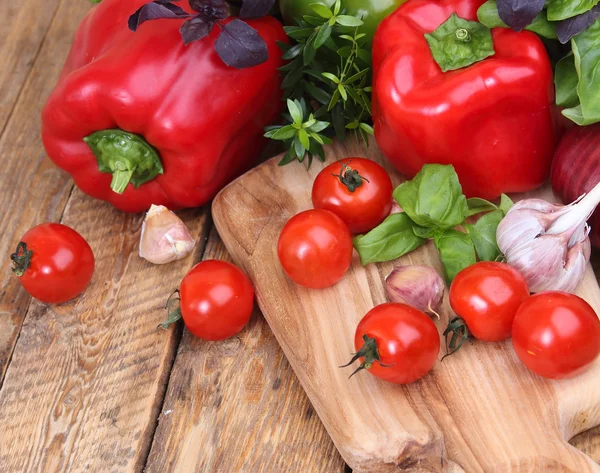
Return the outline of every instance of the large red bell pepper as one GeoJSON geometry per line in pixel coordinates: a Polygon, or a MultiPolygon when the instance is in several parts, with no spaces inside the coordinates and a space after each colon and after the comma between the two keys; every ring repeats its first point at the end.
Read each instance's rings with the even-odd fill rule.
{"type": "Polygon", "coordinates": [[[530,191],[548,179],[551,162],[557,139],[554,121],[554,92],[551,65],[542,43],[535,34],[500,28],[491,30],[490,50],[481,54],[482,44],[470,28],[482,29],[481,35],[490,34],[483,25],[470,23],[466,28],[452,26],[454,21],[477,21],[476,11],[485,0],[410,0],[382,22],[375,35],[373,48],[374,92],[373,114],[376,140],[383,153],[399,171],[412,178],[427,163],[453,164],[466,195],[492,199],[504,192],[530,191]],[[441,67],[460,61],[470,54],[461,44],[473,48],[475,59],[474,63],[443,72],[441,67]],[[443,56],[435,59],[426,34],[436,31],[438,52],[443,56]],[[449,19],[454,12],[458,18],[449,19]]]}
{"type": "Polygon", "coordinates": [[[287,41],[281,23],[271,17],[247,21],[260,35],[268,46],[269,59],[259,65],[244,69],[235,69],[224,64],[212,47],[221,30],[215,26],[209,35],[185,46],[179,31],[183,20],[158,20],[145,23],[134,33],[128,29],[128,18],[149,0],[104,0],[88,14],[79,27],[62,74],[43,111],[42,124],[43,141],[49,157],[60,167],[71,173],[78,187],[91,196],[108,201],[120,209],[133,212],[146,210],[153,204],[162,204],[172,209],[199,206],[213,197],[220,188],[254,163],[266,141],[263,137],[264,127],[278,119],[282,103],[278,68],[283,64],[276,40],[287,41]]]}

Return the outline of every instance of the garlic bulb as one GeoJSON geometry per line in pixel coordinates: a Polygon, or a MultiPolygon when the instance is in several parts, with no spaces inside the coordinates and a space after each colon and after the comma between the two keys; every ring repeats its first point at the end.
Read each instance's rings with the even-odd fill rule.
{"type": "Polygon", "coordinates": [[[163,264],[183,258],[193,250],[195,243],[183,221],[172,212],[163,206],[152,205],[147,214],[143,223],[142,228],[139,249],[139,255],[154,264],[163,264]]]}
{"type": "Polygon", "coordinates": [[[508,263],[522,273],[528,284],[531,292],[538,292],[546,290],[556,290],[571,292],[575,290],[583,278],[591,251],[590,241],[588,236],[590,229],[586,222],[600,201],[600,183],[591,192],[569,205],[553,204],[540,199],[525,199],[515,204],[500,223],[497,229],[497,242],[508,263]]]}
{"type": "Polygon", "coordinates": [[[424,312],[439,316],[437,312],[441,304],[444,292],[445,285],[440,275],[432,267],[415,265],[413,266],[396,266],[390,274],[385,279],[387,295],[392,302],[404,303],[424,312]]]}

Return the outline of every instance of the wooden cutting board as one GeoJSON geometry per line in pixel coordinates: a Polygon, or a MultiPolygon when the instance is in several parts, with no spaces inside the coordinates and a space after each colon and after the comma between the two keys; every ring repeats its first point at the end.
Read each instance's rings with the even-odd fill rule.
{"type": "MultiPolygon", "coordinates": [[[[577,473],[600,472],[600,466],[566,442],[571,436],[600,424],[600,359],[588,373],[571,380],[553,382],[531,374],[517,359],[510,342],[468,344],[457,354],[437,364],[425,378],[410,385],[398,386],[381,381],[365,372],[348,379],[351,369],[339,369],[351,356],[355,326],[368,310],[386,301],[383,279],[391,270],[393,262],[361,266],[355,253],[352,266],[343,280],[331,288],[316,290],[302,288],[287,279],[278,261],[276,244],[281,228],[290,217],[312,207],[310,196],[312,182],[324,165],[316,161],[308,172],[299,164],[277,166],[279,158],[273,158],[247,173],[225,188],[213,201],[213,217],[221,237],[236,262],[248,273],[255,285],[258,304],[332,439],[347,463],[358,473],[395,472],[577,473]]],[[[387,164],[373,143],[368,149],[351,140],[329,146],[326,152],[327,163],[353,156],[365,156],[385,165],[396,186],[404,179],[387,164]]],[[[442,272],[436,252],[431,243],[395,262],[403,265],[427,264],[442,272]]],[[[600,291],[592,271],[590,267],[578,292],[600,313],[600,291]]],[[[435,321],[441,335],[451,314],[446,294],[440,320],[435,321]]],[[[537,197],[553,198],[549,187],[529,194],[537,197]]]]}

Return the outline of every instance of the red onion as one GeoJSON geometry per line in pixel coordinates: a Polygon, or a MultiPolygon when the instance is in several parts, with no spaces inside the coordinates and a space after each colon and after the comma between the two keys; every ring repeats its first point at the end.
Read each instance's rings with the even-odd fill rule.
{"type": "MultiPolygon", "coordinates": [[[[600,180],[600,123],[583,127],[576,126],[569,129],[563,137],[559,145],[554,158],[551,175],[551,183],[554,190],[564,202],[573,202],[581,195],[590,191],[600,180]]],[[[600,247],[600,209],[596,209],[588,222],[591,227],[590,238],[593,246],[600,247]]]]}

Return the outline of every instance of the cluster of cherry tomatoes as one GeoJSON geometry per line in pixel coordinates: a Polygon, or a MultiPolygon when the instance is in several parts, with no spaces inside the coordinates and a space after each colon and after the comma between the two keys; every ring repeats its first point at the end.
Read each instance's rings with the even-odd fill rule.
{"type": "MultiPolygon", "coordinates": [[[[479,262],[460,272],[452,282],[449,292],[450,305],[458,317],[451,320],[444,334],[450,342],[446,348],[452,353],[471,337],[484,341],[495,342],[511,338],[516,354],[530,370],[544,377],[557,379],[575,376],[589,367],[600,352],[600,321],[591,306],[577,295],[554,291],[531,295],[524,277],[508,264],[496,262],[479,262]]],[[[360,158],[350,158],[332,164],[323,169],[314,181],[312,192],[313,209],[302,212],[291,218],[281,230],[277,250],[282,267],[291,280],[307,288],[325,288],[337,283],[350,267],[353,251],[352,234],[368,232],[389,216],[392,204],[392,183],[384,169],[375,162],[360,158]]],[[[406,304],[388,303],[377,306],[367,313],[357,326],[354,343],[357,351],[349,364],[359,360],[360,364],[353,374],[363,369],[384,380],[400,384],[416,381],[429,372],[437,360],[440,348],[440,333],[428,315],[406,304]]]]}

